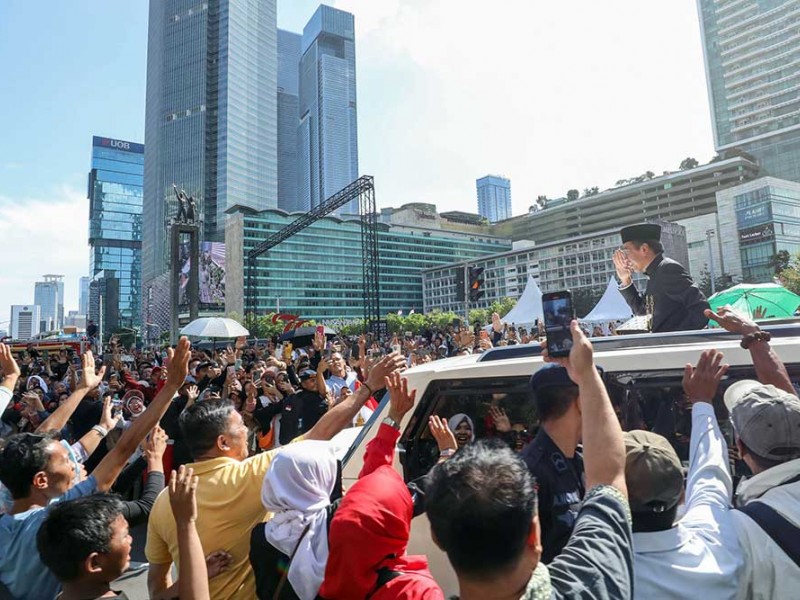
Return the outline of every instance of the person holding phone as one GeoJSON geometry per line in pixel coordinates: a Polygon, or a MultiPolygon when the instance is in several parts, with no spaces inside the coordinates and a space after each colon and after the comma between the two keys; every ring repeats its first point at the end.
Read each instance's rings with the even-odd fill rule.
{"type": "Polygon", "coordinates": [[[681,264],[664,256],[664,249],[660,241],[661,229],[660,225],[650,223],[626,227],[621,230],[622,249],[616,251],[613,260],[620,283],[620,291],[634,314],[638,316],[651,315],[650,331],[654,333],[703,329],[708,325],[708,319],[704,312],[710,305],[687,271],[681,264]],[[641,294],[632,283],[632,271],[644,273],[649,279],[645,292],[641,294]]]}

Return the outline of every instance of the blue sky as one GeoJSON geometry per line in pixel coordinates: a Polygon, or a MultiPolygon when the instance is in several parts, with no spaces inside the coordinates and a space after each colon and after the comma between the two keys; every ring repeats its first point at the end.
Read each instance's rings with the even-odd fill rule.
{"type": "MultiPolygon", "coordinates": [[[[694,156],[703,163],[714,154],[695,0],[533,2],[526,0],[337,0],[330,2],[356,15],[360,172],[375,175],[378,205],[394,206],[413,201],[433,202],[442,210],[477,210],[475,179],[492,172],[511,177],[514,214],[524,213],[537,195],[563,196],[569,188],[610,187],[617,179],[676,168],[684,157],[694,156]]],[[[0,329],[6,328],[10,305],[33,301],[33,282],[44,273],[64,273],[67,310],[77,308],[77,279],[88,271],[86,178],[93,134],[144,142],[144,103],[148,1],[144,0],[0,0],[0,235],[21,261],[0,271],[0,329]]],[[[279,0],[278,26],[300,32],[319,2],[307,0],[279,0]]]]}

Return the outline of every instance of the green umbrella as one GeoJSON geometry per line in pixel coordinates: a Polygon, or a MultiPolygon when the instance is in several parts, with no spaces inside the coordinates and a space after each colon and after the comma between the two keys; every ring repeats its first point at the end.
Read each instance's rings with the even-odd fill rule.
{"type": "Polygon", "coordinates": [[[708,299],[711,308],[715,311],[726,305],[730,305],[736,311],[744,314],[751,318],[755,317],[755,310],[761,308],[765,313],[757,318],[791,318],[800,305],[800,296],[781,286],[773,283],[755,284],[747,284],[743,283],[717,293],[708,299]]]}

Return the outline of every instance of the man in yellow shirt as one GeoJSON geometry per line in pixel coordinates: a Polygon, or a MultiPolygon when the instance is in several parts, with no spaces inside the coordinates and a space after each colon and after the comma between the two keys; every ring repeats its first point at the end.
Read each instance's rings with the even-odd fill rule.
{"type": "MultiPolygon", "coordinates": [[[[264,477],[278,449],[247,458],[247,429],[240,415],[227,400],[201,402],[184,411],[180,418],[181,431],[196,462],[188,465],[200,479],[197,494],[197,528],[205,554],[222,549],[232,556],[229,568],[210,581],[211,597],[215,599],[252,599],[256,597],[255,580],[248,560],[251,529],[269,517],[261,502],[261,488],[264,477]]],[[[156,500],[149,518],[146,553],[149,563],[148,584],[151,596],[155,597],[171,585],[170,566],[179,561],[176,526],[170,509],[168,497],[163,491],[156,500]]],[[[326,413],[314,427],[304,435],[303,439],[328,440],[351,423],[371,394],[384,387],[385,377],[405,366],[405,359],[400,353],[394,353],[384,358],[371,369],[366,383],[353,395],[326,413]]]]}

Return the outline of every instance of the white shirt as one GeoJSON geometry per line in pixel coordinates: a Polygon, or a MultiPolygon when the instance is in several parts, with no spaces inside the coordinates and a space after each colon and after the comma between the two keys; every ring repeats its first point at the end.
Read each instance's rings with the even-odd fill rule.
{"type": "MultiPolygon", "coordinates": [[[[740,511],[734,510],[732,514],[733,525],[745,555],[745,568],[741,578],[739,598],[767,599],[800,598],[800,569],[766,533],[757,523],[740,511]]],[[[737,505],[740,506],[756,500],[767,504],[796,526],[800,528],[800,482],[783,485],[779,484],[800,475],[800,459],[796,459],[767,470],[741,482],[737,491],[737,505]]]]}
{"type": "Polygon", "coordinates": [[[711,405],[703,402],[694,404],[692,411],[692,426],[690,448],[690,460],[684,516],[669,531],[633,533],[634,557],[634,597],[643,599],[682,598],[696,598],[711,600],[736,597],[740,574],[743,569],[743,558],[731,520],[730,501],[732,493],[732,480],[727,466],[728,452],[711,405]]]}
{"type": "Polygon", "coordinates": [[[10,402],[13,395],[11,390],[4,386],[0,386],[0,414],[4,413],[10,402]]]}

